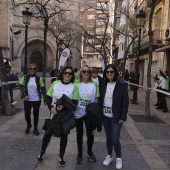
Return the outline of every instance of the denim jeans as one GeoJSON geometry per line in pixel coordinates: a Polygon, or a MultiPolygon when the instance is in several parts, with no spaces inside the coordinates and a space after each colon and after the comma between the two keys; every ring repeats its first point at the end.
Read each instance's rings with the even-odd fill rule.
{"type": "Polygon", "coordinates": [[[120,133],[122,125],[123,124],[115,123],[113,122],[113,118],[109,118],[105,116],[104,115],[103,122],[104,126],[106,135],[106,143],[107,147],[108,155],[112,155],[113,145],[114,147],[115,153],[117,158],[121,158],[121,147],[119,137],[120,139],[120,133]]]}

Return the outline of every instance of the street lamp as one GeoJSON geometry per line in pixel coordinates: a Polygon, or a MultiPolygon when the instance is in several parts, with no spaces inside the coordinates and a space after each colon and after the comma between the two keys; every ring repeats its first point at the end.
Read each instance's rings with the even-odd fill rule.
{"type": "MultiPolygon", "coordinates": [[[[139,84],[139,75],[140,77],[139,70],[139,59],[140,51],[141,35],[141,31],[143,26],[144,28],[145,20],[145,12],[142,10],[140,10],[138,14],[136,16],[136,23],[138,28],[139,28],[138,43],[138,48],[136,56],[136,65],[135,69],[136,71],[134,75],[134,82],[135,84],[139,84]]],[[[133,99],[132,103],[134,104],[138,104],[137,99],[137,91],[138,87],[136,86],[134,86],[134,90],[133,99]]]]}
{"type": "Polygon", "coordinates": [[[140,10],[138,14],[136,16],[136,20],[137,26],[139,29],[138,44],[137,58],[136,65],[136,70],[138,74],[139,68],[138,70],[139,64],[139,58],[140,50],[141,36],[141,30],[143,26],[144,28],[145,20],[145,12],[142,11],[144,10],[140,10]]]}
{"type": "Polygon", "coordinates": [[[22,10],[23,18],[23,22],[25,25],[25,54],[24,69],[24,75],[26,75],[27,71],[27,43],[28,29],[28,25],[30,24],[31,20],[32,12],[29,11],[29,8],[26,8],[23,12],[22,10]]]}

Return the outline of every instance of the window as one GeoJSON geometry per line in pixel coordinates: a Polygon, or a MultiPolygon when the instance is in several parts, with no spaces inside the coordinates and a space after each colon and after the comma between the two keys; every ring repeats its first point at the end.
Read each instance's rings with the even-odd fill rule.
{"type": "Polygon", "coordinates": [[[80,15],[80,19],[83,19],[84,17],[84,15],[80,15]]]}
{"type": "Polygon", "coordinates": [[[85,51],[93,51],[93,48],[91,47],[87,47],[86,46],[85,51]]]}
{"type": "Polygon", "coordinates": [[[95,11],[95,8],[90,7],[89,6],[88,11],[95,11]]]}
{"type": "Polygon", "coordinates": [[[84,3],[84,0],[80,0],[80,3],[84,3]]]}
{"type": "Polygon", "coordinates": [[[99,21],[96,21],[96,25],[98,26],[102,26],[105,25],[105,21],[101,20],[97,20],[99,21]]]}
{"type": "Polygon", "coordinates": [[[97,16],[99,17],[97,18],[106,18],[106,14],[101,14],[97,16]]]}
{"type": "Polygon", "coordinates": [[[119,25],[120,25],[120,17],[117,17],[116,20],[116,24],[119,25]]]}
{"type": "Polygon", "coordinates": [[[97,9],[107,9],[107,4],[103,3],[97,3],[97,9]]]}
{"type": "Polygon", "coordinates": [[[96,33],[102,35],[100,34],[104,34],[105,30],[103,27],[103,29],[99,28],[97,30],[96,28],[96,33]]]}
{"type": "Polygon", "coordinates": [[[96,2],[96,0],[88,0],[88,2],[96,2]]]}
{"type": "Polygon", "coordinates": [[[87,27],[94,27],[94,23],[87,23],[87,27]]]}
{"type": "Polygon", "coordinates": [[[87,19],[95,19],[95,15],[87,15],[87,19]]]}
{"type": "Polygon", "coordinates": [[[122,0],[118,0],[118,8],[120,9],[122,5],[122,0]]]}
{"type": "Polygon", "coordinates": [[[81,6],[80,11],[84,11],[84,7],[82,7],[81,6]]]}
{"type": "Polygon", "coordinates": [[[92,35],[96,34],[92,31],[87,31],[88,34],[92,35]]]}

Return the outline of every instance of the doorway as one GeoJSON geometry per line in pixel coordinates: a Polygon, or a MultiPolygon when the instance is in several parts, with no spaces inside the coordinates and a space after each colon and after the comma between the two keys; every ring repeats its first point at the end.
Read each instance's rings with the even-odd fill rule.
{"type": "Polygon", "coordinates": [[[42,72],[43,70],[43,58],[42,54],[38,51],[36,51],[32,53],[31,58],[31,63],[35,63],[36,64],[38,68],[38,72],[42,72]]]}

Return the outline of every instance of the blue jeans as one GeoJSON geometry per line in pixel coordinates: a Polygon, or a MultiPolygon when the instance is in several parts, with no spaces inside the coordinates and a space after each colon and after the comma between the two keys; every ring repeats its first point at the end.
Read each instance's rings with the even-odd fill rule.
{"type": "Polygon", "coordinates": [[[104,116],[103,121],[104,126],[106,135],[106,143],[107,147],[108,155],[112,155],[113,146],[114,146],[115,154],[116,154],[116,158],[121,158],[121,147],[119,137],[120,139],[120,133],[122,125],[123,124],[115,123],[114,123],[112,118],[107,118],[109,117],[104,116]]]}

